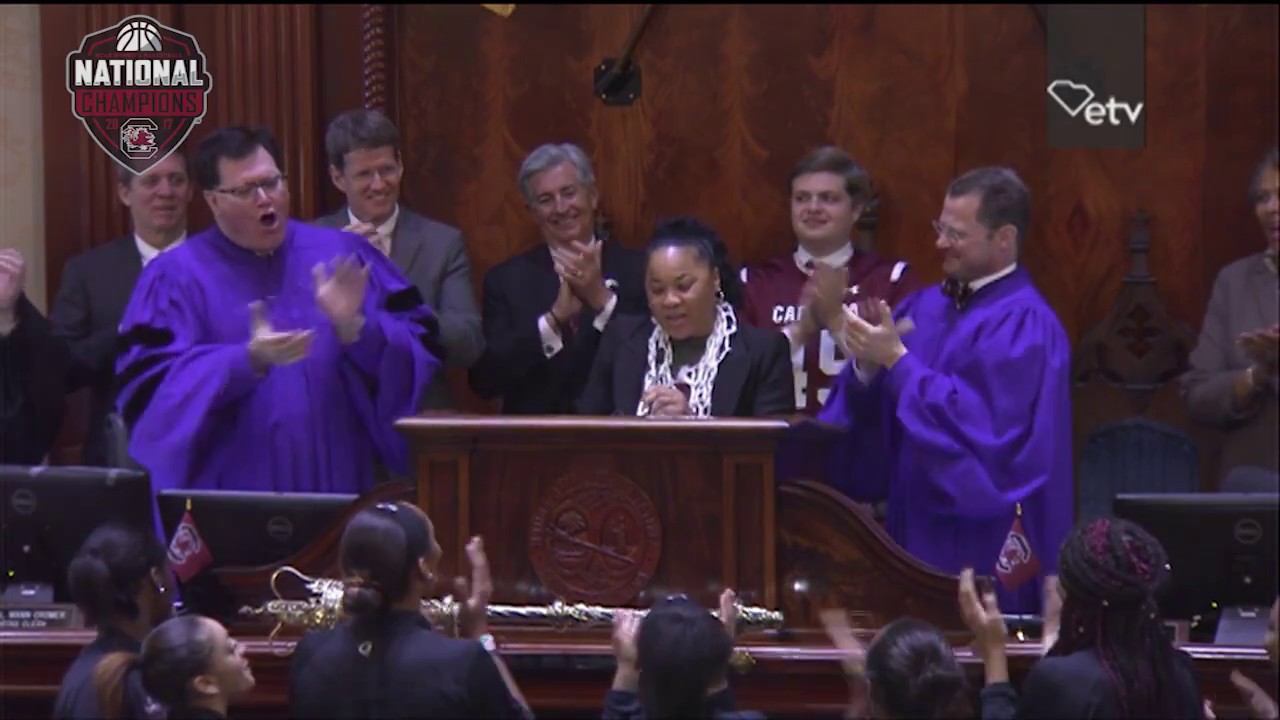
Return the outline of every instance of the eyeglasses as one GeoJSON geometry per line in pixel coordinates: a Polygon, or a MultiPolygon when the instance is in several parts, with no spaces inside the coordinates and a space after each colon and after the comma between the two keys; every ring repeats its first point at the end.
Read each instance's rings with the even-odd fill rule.
{"type": "Polygon", "coordinates": [[[944,236],[950,241],[954,243],[961,242],[968,238],[968,233],[960,231],[937,220],[932,222],[932,226],[938,236],[944,236]]]}
{"type": "Polygon", "coordinates": [[[216,192],[232,196],[241,200],[247,200],[255,196],[259,188],[268,195],[276,192],[287,178],[283,173],[274,177],[262,181],[228,189],[215,189],[216,192]]]}

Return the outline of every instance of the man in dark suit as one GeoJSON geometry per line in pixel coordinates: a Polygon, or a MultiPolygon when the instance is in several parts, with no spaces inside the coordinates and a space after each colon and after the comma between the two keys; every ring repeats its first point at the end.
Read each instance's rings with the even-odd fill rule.
{"type": "Polygon", "coordinates": [[[18,250],[0,248],[0,464],[40,465],[52,448],[65,416],[65,379],[70,358],[66,345],[54,337],[49,322],[25,295],[25,262],[18,250]]]}
{"type": "MultiPolygon", "coordinates": [[[[484,351],[484,336],[471,280],[470,265],[462,230],[409,211],[398,203],[403,170],[398,129],[382,114],[373,110],[356,109],[342,114],[331,123],[325,136],[331,182],[346,196],[347,206],[314,222],[321,226],[347,229],[363,236],[389,256],[438,317],[445,364],[450,369],[468,369],[484,351]]],[[[437,373],[419,400],[419,410],[453,409],[446,373],[437,373]]]]}
{"type": "Polygon", "coordinates": [[[545,242],[490,269],[484,281],[483,306],[486,352],[469,373],[470,387],[483,398],[503,396],[503,414],[570,414],[587,378],[604,328],[617,313],[648,314],[644,291],[644,255],[596,232],[598,197],[593,168],[585,153],[573,144],[545,145],[534,150],[521,165],[518,180],[529,211],[545,242]]]}
{"type": "Polygon", "coordinates": [[[68,392],[89,386],[91,393],[87,435],[83,449],[83,463],[98,466],[107,464],[105,422],[115,402],[114,369],[117,329],[143,267],[158,254],[177,246],[186,238],[187,212],[193,193],[186,156],[177,151],[139,177],[123,167],[117,168],[117,195],[130,212],[133,233],[80,254],[68,261],[49,315],[55,334],[70,345],[73,362],[68,378],[68,392]]]}

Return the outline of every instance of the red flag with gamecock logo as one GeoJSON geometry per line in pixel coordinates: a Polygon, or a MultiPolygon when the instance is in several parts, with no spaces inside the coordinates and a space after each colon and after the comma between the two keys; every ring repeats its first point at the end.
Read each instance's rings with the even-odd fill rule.
{"type": "Polygon", "coordinates": [[[1040,570],[1039,562],[1023,529],[1021,503],[1016,506],[1015,518],[995,564],[995,572],[1005,590],[1010,591],[1037,576],[1040,570]]]}
{"type": "Polygon", "coordinates": [[[170,543],[168,555],[171,566],[180,582],[185,583],[214,561],[211,553],[200,535],[191,512],[189,500],[186,509],[170,543]]]}

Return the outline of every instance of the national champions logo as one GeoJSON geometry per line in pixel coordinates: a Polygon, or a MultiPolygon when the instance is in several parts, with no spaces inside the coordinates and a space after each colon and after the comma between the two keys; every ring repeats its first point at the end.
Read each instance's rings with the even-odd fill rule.
{"type": "Polygon", "coordinates": [[[136,174],[143,174],[178,149],[207,112],[207,97],[212,85],[205,58],[193,36],[163,25],[149,16],[134,15],[113,26],[85,36],[79,49],[67,55],[67,87],[72,96],[74,116],[81,120],[94,141],[118,163],[136,174]]]}

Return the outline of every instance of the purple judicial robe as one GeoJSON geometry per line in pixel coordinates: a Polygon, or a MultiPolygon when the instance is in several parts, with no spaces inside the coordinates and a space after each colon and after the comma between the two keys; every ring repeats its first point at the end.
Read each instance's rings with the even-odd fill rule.
{"type": "Polygon", "coordinates": [[[1070,345],[1063,326],[1020,266],[1013,273],[977,291],[962,312],[935,285],[912,295],[895,312],[895,318],[912,317],[916,329],[902,338],[909,351],[891,370],[879,372],[866,386],[856,377],[851,361],[838,378],[818,419],[849,429],[836,452],[830,475],[843,492],[863,502],[887,499],[887,531],[912,556],[954,575],[968,565],[979,575],[995,576],[994,566],[1015,517],[1016,503],[1022,503],[1024,529],[1040,564],[1041,575],[1009,592],[995,583],[1004,612],[1039,613],[1044,575],[1056,574],[1059,548],[1073,522],[1072,421],[1070,403],[1070,345]]]}
{"type": "Polygon", "coordinates": [[[157,257],[145,267],[120,325],[121,347],[117,365],[120,409],[131,430],[130,453],[151,472],[154,491],[179,488],[306,492],[360,493],[372,487],[378,462],[397,474],[406,472],[407,446],[392,423],[415,412],[417,397],[442,365],[433,351],[437,322],[416,291],[385,256],[356,235],[290,220],[283,245],[267,257],[234,245],[216,225],[157,257]],[[314,300],[313,266],[354,255],[370,268],[364,306],[365,324],[359,338],[345,349],[314,300]],[[315,329],[309,357],[295,364],[272,368],[261,378],[252,369],[247,348],[250,332],[250,302],[268,302],[268,319],[275,330],[315,329]]]}

